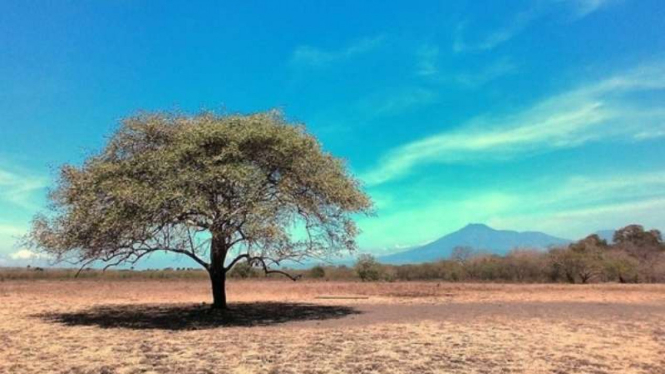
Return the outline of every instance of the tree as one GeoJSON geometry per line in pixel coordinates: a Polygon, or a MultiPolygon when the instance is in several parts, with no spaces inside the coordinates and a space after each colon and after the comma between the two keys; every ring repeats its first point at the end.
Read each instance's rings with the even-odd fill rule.
{"type": "Polygon", "coordinates": [[[598,235],[593,234],[577,242],[571,244],[566,248],[554,248],[549,251],[550,262],[553,272],[553,279],[557,278],[562,274],[569,283],[575,283],[578,278],[583,283],[587,283],[592,279],[600,274],[604,269],[604,252],[607,247],[607,243],[599,238],[598,235]]]}
{"type": "Polygon", "coordinates": [[[605,274],[608,279],[613,280],[617,280],[621,283],[634,282],[638,281],[639,261],[621,249],[612,249],[607,252],[605,258],[605,274]]]}
{"type": "Polygon", "coordinates": [[[639,265],[638,273],[648,282],[654,282],[658,278],[657,273],[657,269],[660,262],[663,262],[665,255],[665,248],[660,231],[654,229],[648,231],[644,230],[643,226],[633,224],[620,229],[615,232],[613,239],[615,243],[614,247],[628,254],[638,261],[639,265]]]}
{"type": "Polygon", "coordinates": [[[508,252],[504,259],[508,273],[510,273],[505,275],[511,280],[515,280],[519,282],[539,280],[545,266],[543,262],[543,252],[536,249],[521,249],[517,248],[508,252]]]}
{"type": "Polygon", "coordinates": [[[308,273],[310,278],[318,279],[325,278],[326,274],[325,269],[320,265],[316,265],[310,269],[308,273]]]}
{"type": "Polygon", "coordinates": [[[356,272],[362,281],[376,281],[380,279],[381,275],[381,266],[372,255],[368,254],[361,254],[358,258],[355,267],[356,272]]]}
{"type": "Polygon", "coordinates": [[[288,123],[280,113],[274,111],[249,115],[220,115],[208,112],[193,116],[165,113],[145,113],[125,119],[101,152],[88,158],[81,166],[64,165],[61,169],[57,185],[49,196],[53,210],[35,217],[29,239],[32,245],[53,255],[59,260],[72,259],[84,267],[96,261],[103,261],[107,267],[134,262],[145,256],[158,251],[176,253],[190,258],[209,272],[215,308],[226,308],[225,278],[228,271],[241,260],[262,269],[264,273],[286,273],[273,268],[285,260],[299,260],[305,257],[325,257],[344,249],[353,250],[358,230],[351,217],[355,213],[370,213],[371,201],[360,189],[359,182],[348,173],[342,161],[323,151],[317,140],[302,127],[288,123]]]}
{"type": "Polygon", "coordinates": [[[663,245],[662,236],[659,230],[654,229],[647,231],[645,231],[643,226],[639,225],[633,224],[615,231],[613,238],[613,241],[617,244],[632,244],[641,247],[647,247],[651,246],[656,247],[663,245]]]}
{"type": "Polygon", "coordinates": [[[603,255],[608,246],[605,240],[600,239],[599,235],[593,234],[581,240],[570,245],[569,248],[572,257],[572,261],[576,262],[576,271],[582,283],[588,283],[588,281],[597,276],[603,269],[603,255]]]}
{"type": "Polygon", "coordinates": [[[576,276],[579,270],[579,264],[577,256],[568,248],[551,248],[548,253],[553,275],[550,277],[554,280],[559,278],[562,274],[565,277],[566,281],[573,284],[576,283],[576,276]]]}

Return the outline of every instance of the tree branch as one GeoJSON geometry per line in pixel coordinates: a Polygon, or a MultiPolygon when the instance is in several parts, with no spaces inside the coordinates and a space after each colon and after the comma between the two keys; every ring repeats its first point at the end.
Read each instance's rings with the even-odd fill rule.
{"type": "Polygon", "coordinates": [[[248,260],[251,264],[255,261],[257,261],[262,267],[266,276],[271,273],[284,275],[293,281],[296,281],[302,277],[302,275],[293,276],[283,271],[277,270],[273,270],[269,269],[263,257],[253,257],[248,260]]]}
{"type": "Polygon", "coordinates": [[[76,273],[74,277],[75,278],[77,278],[87,265],[88,265],[99,259],[94,258],[87,261],[82,265],[81,266],[76,273]]]}
{"type": "Polygon", "coordinates": [[[224,269],[225,272],[231,270],[235,264],[244,258],[247,258],[249,263],[250,260],[249,259],[251,258],[249,254],[242,254],[233,259],[231,263],[226,267],[224,269]]]}

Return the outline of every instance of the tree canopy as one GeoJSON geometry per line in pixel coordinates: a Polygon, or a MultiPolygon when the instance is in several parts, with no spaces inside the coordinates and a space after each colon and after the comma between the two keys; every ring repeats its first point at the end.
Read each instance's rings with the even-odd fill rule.
{"type": "Polygon", "coordinates": [[[370,214],[372,203],[355,178],[350,175],[342,161],[323,151],[317,139],[300,126],[289,123],[278,111],[247,115],[221,115],[207,112],[193,116],[168,113],[144,113],[125,119],[100,153],[90,157],[80,166],[66,165],[61,168],[57,186],[50,192],[51,211],[35,217],[30,237],[33,244],[60,259],[74,259],[83,265],[101,260],[109,266],[133,262],[155,251],[174,252],[191,258],[211,273],[214,287],[232,266],[243,259],[269,273],[270,267],[286,259],[299,260],[305,257],[324,257],[346,249],[355,250],[358,230],[352,218],[355,213],[370,214]]]}

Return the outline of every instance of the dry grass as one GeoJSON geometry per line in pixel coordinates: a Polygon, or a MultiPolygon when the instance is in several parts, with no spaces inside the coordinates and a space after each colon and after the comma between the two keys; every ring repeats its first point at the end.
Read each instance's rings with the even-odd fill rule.
{"type": "Polygon", "coordinates": [[[225,314],[211,313],[200,304],[210,300],[206,281],[22,281],[0,282],[0,373],[448,373],[665,373],[665,285],[497,285],[487,284],[288,282],[235,281],[229,284],[229,295],[235,310],[225,314]],[[368,299],[352,300],[320,300],[315,297],[362,295],[368,299]]]}

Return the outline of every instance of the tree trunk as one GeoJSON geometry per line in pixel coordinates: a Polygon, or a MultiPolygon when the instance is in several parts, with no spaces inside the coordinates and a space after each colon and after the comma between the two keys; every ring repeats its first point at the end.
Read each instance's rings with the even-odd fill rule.
{"type": "Polygon", "coordinates": [[[211,241],[210,256],[211,257],[209,273],[212,285],[213,301],[213,309],[227,309],[225,283],[226,277],[225,260],[228,250],[225,238],[221,235],[213,232],[211,241]]]}
{"type": "Polygon", "coordinates": [[[213,309],[227,309],[226,293],[225,286],[225,280],[226,276],[225,272],[222,268],[221,271],[215,270],[211,270],[209,274],[210,274],[211,283],[212,287],[213,301],[212,305],[213,309]]]}

